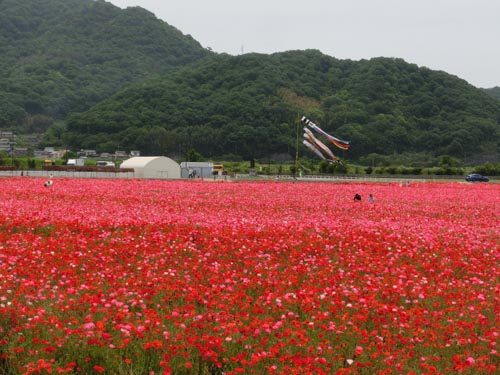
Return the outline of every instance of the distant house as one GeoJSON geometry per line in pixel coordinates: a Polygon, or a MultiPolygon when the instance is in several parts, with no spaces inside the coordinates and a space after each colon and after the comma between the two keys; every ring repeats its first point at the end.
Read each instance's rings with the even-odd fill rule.
{"type": "Polygon", "coordinates": [[[37,147],[37,146],[43,138],[43,134],[33,134],[29,135],[23,135],[22,138],[22,143],[28,146],[33,148],[37,147]]]}
{"type": "Polygon", "coordinates": [[[34,153],[34,157],[37,158],[52,158],[52,154],[50,153],[48,153],[42,150],[35,150],[34,153]]]}
{"type": "Polygon", "coordinates": [[[28,148],[24,147],[14,147],[12,151],[12,156],[17,157],[27,156],[29,151],[28,152],[28,148]]]}
{"type": "Polygon", "coordinates": [[[124,151],[117,150],[117,152],[116,150],[113,156],[114,159],[124,159],[128,157],[127,153],[124,151]]]}
{"type": "Polygon", "coordinates": [[[0,138],[5,138],[9,140],[9,141],[14,143],[15,142],[17,137],[13,132],[9,131],[1,131],[0,129],[0,138]]]}
{"type": "Polygon", "coordinates": [[[134,177],[139,178],[162,179],[177,179],[181,177],[181,169],[179,164],[172,159],[162,156],[158,156],[154,157],[133,157],[124,161],[120,166],[120,168],[129,168],[134,170],[134,177]]]}
{"type": "Polygon", "coordinates": [[[57,150],[53,147],[45,147],[44,150],[35,150],[34,153],[34,157],[39,158],[50,159],[54,160],[57,159],[62,158],[67,151],[66,149],[57,150]]]}
{"type": "Polygon", "coordinates": [[[78,157],[84,157],[91,158],[98,157],[98,155],[96,151],[91,149],[87,149],[83,150],[83,149],[77,153],[78,157]]]}
{"type": "Polygon", "coordinates": [[[0,151],[10,152],[12,147],[12,145],[11,141],[7,138],[0,138],[0,151]]]}

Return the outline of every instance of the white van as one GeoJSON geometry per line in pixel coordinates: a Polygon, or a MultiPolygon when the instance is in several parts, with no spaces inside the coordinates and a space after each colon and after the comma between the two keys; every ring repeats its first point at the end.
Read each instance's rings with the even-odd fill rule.
{"type": "Polygon", "coordinates": [[[82,158],[78,158],[80,159],[68,159],[67,161],[67,165],[70,166],[84,166],[84,159],[82,158]]]}

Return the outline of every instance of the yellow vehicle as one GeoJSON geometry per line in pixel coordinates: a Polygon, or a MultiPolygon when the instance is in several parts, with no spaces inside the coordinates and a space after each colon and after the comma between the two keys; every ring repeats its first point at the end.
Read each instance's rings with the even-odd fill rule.
{"type": "Polygon", "coordinates": [[[223,164],[213,164],[212,171],[212,175],[227,175],[227,172],[224,168],[223,164]]]}

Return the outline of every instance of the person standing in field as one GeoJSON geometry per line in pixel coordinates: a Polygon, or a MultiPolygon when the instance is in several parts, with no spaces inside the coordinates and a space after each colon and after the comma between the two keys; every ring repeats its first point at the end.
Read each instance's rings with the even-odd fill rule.
{"type": "Polygon", "coordinates": [[[50,173],[49,178],[44,184],[45,187],[49,187],[53,185],[53,175],[51,174],[50,173]]]}

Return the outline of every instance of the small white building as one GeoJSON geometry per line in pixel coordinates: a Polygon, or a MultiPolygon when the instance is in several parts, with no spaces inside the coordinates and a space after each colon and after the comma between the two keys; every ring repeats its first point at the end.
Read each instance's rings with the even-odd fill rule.
{"type": "Polygon", "coordinates": [[[212,178],[213,163],[209,162],[183,162],[180,164],[181,170],[181,178],[212,178]]]}
{"type": "Polygon", "coordinates": [[[134,169],[134,177],[139,178],[164,179],[177,179],[181,177],[181,169],[179,164],[172,159],[162,156],[158,156],[154,157],[133,157],[124,161],[120,166],[120,168],[127,168],[134,169]]]}

